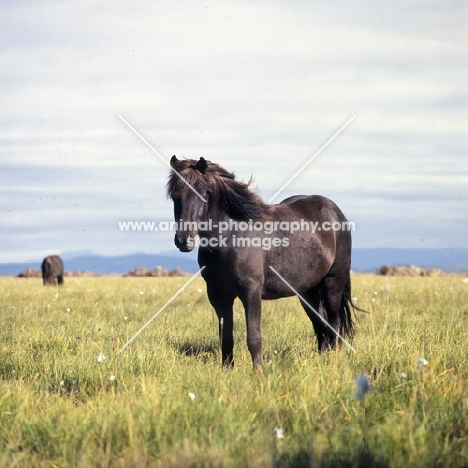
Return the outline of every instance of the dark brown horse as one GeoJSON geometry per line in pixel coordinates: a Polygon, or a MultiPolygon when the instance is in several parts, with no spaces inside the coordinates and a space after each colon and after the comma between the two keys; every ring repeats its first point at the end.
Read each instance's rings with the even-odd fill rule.
{"type": "Polygon", "coordinates": [[[56,255],[52,255],[44,258],[41,267],[43,279],[43,285],[56,285],[58,282],[58,285],[62,285],[64,281],[64,272],[63,263],[60,257],[56,255]]]}
{"type": "Polygon", "coordinates": [[[197,233],[199,237],[198,261],[207,287],[208,297],[218,316],[223,366],[233,365],[233,304],[236,297],[240,298],[245,310],[247,329],[247,342],[254,368],[260,367],[262,363],[261,317],[262,301],[297,295],[313,325],[317,339],[319,352],[336,347],[338,340],[353,336],[350,272],[351,252],[351,233],[346,229],[347,220],[335,203],[325,197],[300,195],[289,198],[276,205],[268,205],[245,183],[236,180],[234,175],[218,165],[205,160],[178,160],[174,155],[171,160],[172,171],[167,184],[167,192],[174,203],[174,217],[179,226],[175,235],[175,245],[183,252],[191,251],[195,247],[197,233]]]}

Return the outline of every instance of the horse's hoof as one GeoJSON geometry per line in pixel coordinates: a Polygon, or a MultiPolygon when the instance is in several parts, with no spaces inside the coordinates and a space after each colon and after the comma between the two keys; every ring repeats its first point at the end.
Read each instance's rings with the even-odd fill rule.
{"type": "Polygon", "coordinates": [[[263,368],[262,364],[261,364],[255,363],[257,364],[253,364],[253,372],[257,374],[263,375],[263,368]]]}

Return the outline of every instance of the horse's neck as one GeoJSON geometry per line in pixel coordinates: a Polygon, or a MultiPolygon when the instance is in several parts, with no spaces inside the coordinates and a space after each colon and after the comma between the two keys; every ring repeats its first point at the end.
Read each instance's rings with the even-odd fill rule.
{"type": "Polygon", "coordinates": [[[229,221],[230,219],[229,215],[223,212],[216,210],[211,209],[208,213],[207,220],[211,219],[213,223],[218,223],[224,221],[229,221]]]}

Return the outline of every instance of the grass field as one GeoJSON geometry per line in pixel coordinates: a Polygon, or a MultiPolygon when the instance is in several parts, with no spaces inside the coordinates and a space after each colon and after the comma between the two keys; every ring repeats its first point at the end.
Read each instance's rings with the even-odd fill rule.
{"type": "Polygon", "coordinates": [[[460,277],[418,278],[389,278],[357,274],[353,278],[353,296],[370,314],[357,313],[356,355],[344,345],[337,351],[318,356],[310,322],[295,298],[263,303],[264,373],[253,373],[245,339],[245,319],[239,303],[235,305],[235,369],[221,370],[216,318],[207,300],[203,280],[196,278],[120,355],[116,352],[189,278],[67,278],[64,288],[44,288],[38,279],[0,278],[1,325],[0,330],[0,467],[373,467],[468,467],[468,282],[460,277]],[[355,379],[362,373],[371,381],[372,391],[357,399],[355,379]],[[428,360],[425,366],[416,362],[421,358],[428,360]]]}

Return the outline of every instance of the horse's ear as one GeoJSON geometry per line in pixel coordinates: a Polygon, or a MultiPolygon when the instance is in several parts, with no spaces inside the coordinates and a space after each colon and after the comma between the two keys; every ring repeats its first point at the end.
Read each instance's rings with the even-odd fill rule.
{"type": "Polygon", "coordinates": [[[203,174],[206,172],[207,166],[207,161],[202,157],[200,157],[200,158],[196,165],[196,169],[201,173],[203,174]]]}
{"type": "Polygon", "coordinates": [[[171,168],[172,167],[174,167],[178,161],[179,161],[175,155],[173,155],[170,161],[171,168]]]}

